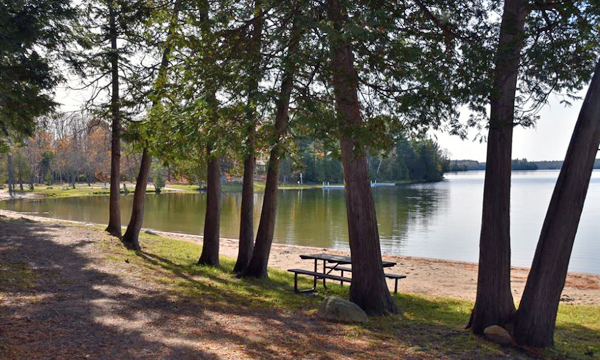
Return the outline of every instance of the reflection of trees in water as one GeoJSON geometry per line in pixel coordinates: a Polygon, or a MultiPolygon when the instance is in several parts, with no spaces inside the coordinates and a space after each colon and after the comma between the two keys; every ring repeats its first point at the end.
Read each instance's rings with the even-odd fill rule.
{"type": "Polygon", "coordinates": [[[345,204],[343,198],[343,191],[303,190],[299,191],[280,191],[278,201],[278,208],[274,241],[282,243],[324,247],[334,247],[338,242],[346,243],[347,237],[345,210],[345,204]]]}
{"type": "MultiPolygon", "coordinates": [[[[347,248],[348,237],[347,232],[346,210],[343,190],[283,190],[278,193],[278,207],[274,240],[279,243],[293,244],[332,248],[347,248]]],[[[378,224],[383,247],[386,252],[399,253],[407,239],[408,231],[416,226],[426,228],[448,196],[449,188],[432,185],[374,189],[378,224]]],[[[160,230],[200,234],[203,227],[205,207],[204,193],[199,194],[164,194],[147,196],[143,226],[160,230]]],[[[103,223],[107,221],[107,197],[83,197],[79,198],[51,199],[40,201],[26,201],[20,200],[0,203],[2,208],[23,212],[35,212],[41,215],[65,219],[103,223]]],[[[238,238],[239,230],[241,193],[224,193],[222,200],[221,233],[223,237],[238,238]]],[[[254,218],[256,231],[259,221],[263,194],[258,192],[255,196],[254,218]]],[[[127,196],[123,198],[123,216],[128,216],[131,205],[132,196],[127,196]]]]}
{"type": "Polygon", "coordinates": [[[416,226],[428,228],[430,220],[434,218],[441,207],[441,201],[447,201],[448,189],[440,187],[428,185],[429,186],[408,186],[389,188],[379,188],[374,190],[377,214],[380,236],[382,240],[382,246],[385,252],[396,253],[400,253],[406,242],[410,228],[416,226]]]}

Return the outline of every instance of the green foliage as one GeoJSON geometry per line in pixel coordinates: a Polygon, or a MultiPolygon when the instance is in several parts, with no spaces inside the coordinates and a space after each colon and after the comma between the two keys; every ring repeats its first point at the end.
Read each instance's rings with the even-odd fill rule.
{"type": "MultiPolygon", "coordinates": [[[[393,149],[386,152],[370,153],[367,156],[371,181],[388,182],[426,182],[439,181],[443,179],[443,174],[449,170],[449,162],[445,154],[436,142],[428,138],[417,138],[410,140],[402,136],[393,149]]],[[[335,152],[330,151],[318,141],[300,140],[296,142],[294,152],[283,162],[279,180],[284,178],[289,182],[294,183],[299,181],[299,172],[303,174],[303,181],[307,183],[318,183],[327,182],[335,184],[340,184],[344,182],[343,169],[339,157],[335,152]]]]}
{"type": "Polygon", "coordinates": [[[13,136],[20,137],[32,134],[35,127],[35,118],[53,110],[57,105],[53,100],[53,90],[61,79],[53,56],[64,40],[64,35],[68,30],[68,21],[74,14],[70,0],[0,0],[0,66],[0,137],[13,136]]]}
{"type": "Polygon", "coordinates": [[[524,158],[522,159],[517,159],[513,160],[511,166],[513,171],[514,170],[537,170],[538,166],[534,163],[528,161],[528,160],[524,158]]]}
{"type": "Polygon", "coordinates": [[[152,165],[152,180],[154,188],[156,193],[161,193],[162,189],[166,186],[165,179],[165,168],[160,165],[160,164],[155,163],[153,164],[152,165]]]}

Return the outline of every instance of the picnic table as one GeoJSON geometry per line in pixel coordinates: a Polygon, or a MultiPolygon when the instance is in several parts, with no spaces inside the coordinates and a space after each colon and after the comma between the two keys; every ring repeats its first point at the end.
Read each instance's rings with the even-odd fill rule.
{"type": "MultiPolygon", "coordinates": [[[[344,282],[351,282],[351,278],[344,277],[344,272],[352,272],[352,268],[344,265],[351,265],[351,258],[347,256],[320,253],[318,254],[312,254],[300,255],[300,258],[306,260],[314,260],[314,271],[299,269],[289,269],[288,271],[295,273],[294,285],[294,289],[296,293],[307,292],[312,292],[316,290],[317,280],[322,279],[323,281],[323,287],[327,288],[326,283],[326,279],[329,279],[339,281],[342,286],[344,282]],[[299,274],[313,277],[313,288],[311,289],[299,290],[297,284],[297,278],[299,274]],[[319,272],[318,262],[322,260],[322,272],[319,272]],[[341,272],[340,276],[331,273],[336,270],[341,272]]],[[[397,286],[398,280],[406,277],[405,275],[385,274],[388,278],[395,279],[395,292],[397,292],[397,286]]],[[[386,261],[382,261],[382,268],[389,268],[395,266],[396,262],[386,261]]]]}

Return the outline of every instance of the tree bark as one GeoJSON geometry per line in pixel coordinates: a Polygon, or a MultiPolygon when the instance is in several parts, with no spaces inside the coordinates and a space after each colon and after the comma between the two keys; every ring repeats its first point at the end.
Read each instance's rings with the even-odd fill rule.
{"type": "Polygon", "coordinates": [[[116,18],[113,0],[108,1],[110,15],[109,24],[109,34],[111,42],[111,67],[112,87],[111,102],[112,124],[111,153],[110,195],[109,206],[109,222],[106,231],[114,236],[121,237],[120,191],[120,160],[121,156],[120,141],[121,132],[120,125],[119,90],[118,56],[116,18]]]}
{"type": "MultiPolygon", "coordinates": [[[[254,140],[248,141],[247,145],[253,148],[247,150],[251,152],[244,161],[244,169],[242,195],[241,210],[238,256],[234,268],[234,272],[239,273],[243,272],[250,260],[254,245],[254,229],[253,225],[254,219],[253,215],[254,207],[254,178],[256,159],[254,153],[254,140]]],[[[248,136],[255,136],[253,134],[248,136]]]]}
{"type": "Polygon", "coordinates": [[[140,250],[139,238],[139,234],[142,227],[147,183],[151,165],[152,158],[146,146],[143,151],[140,167],[140,170],[136,182],[131,218],[124,236],[122,240],[126,248],[133,250],[140,250]]]}
{"type": "Polygon", "coordinates": [[[254,221],[253,213],[254,209],[254,180],[256,161],[255,150],[256,114],[256,105],[258,94],[259,81],[262,77],[262,70],[260,65],[261,57],[261,40],[263,23],[261,9],[261,4],[260,0],[255,0],[255,17],[251,37],[250,77],[248,85],[248,111],[247,118],[248,124],[246,148],[246,158],[244,161],[244,168],[241,209],[239,241],[238,257],[234,268],[234,272],[241,273],[249,263],[252,254],[254,243],[254,229],[253,225],[254,221]]]}
{"type": "Polygon", "coordinates": [[[199,265],[219,266],[220,215],[221,207],[221,199],[220,180],[221,174],[219,157],[212,158],[211,150],[209,146],[207,149],[207,155],[209,159],[207,171],[207,193],[206,209],[204,229],[202,253],[198,262],[199,265]]]}
{"type": "Polygon", "coordinates": [[[249,277],[268,278],[268,262],[273,239],[276,217],[278,184],[280,160],[284,150],[281,146],[281,140],[287,129],[289,117],[289,103],[295,75],[297,70],[297,65],[294,59],[298,50],[301,33],[296,16],[293,23],[288,52],[284,65],[281,88],[277,106],[277,111],[275,121],[275,130],[273,147],[270,153],[267,174],[267,179],[258,231],[252,257],[243,275],[249,277]]]}
{"type": "MultiPolygon", "coordinates": [[[[198,265],[219,266],[220,215],[221,207],[220,179],[221,175],[220,160],[214,152],[212,140],[208,139],[207,151],[206,155],[208,160],[207,169],[207,195],[205,220],[202,252],[198,262],[198,265]]],[[[207,96],[207,100],[211,114],[211,121],[216,125],[218,121],[218,101],[216,97],[217,87],[215,83],[207,82],[206,86],[207,96]]],[[[211,29],[209,21],[209,9],[210,3],[206,0],[200,1],[201,33],[209,39],[211,34],[211,29]]],[[[216,66],[213,62],[212,66],[216,66]]]]}
{"type": "Polygon", "coordinates": [[[349,240],[353,270],[350,291],[350,300],[358,305],[369,315],[394,313],[398,311],[387,287],[383,270],[379,237],[375,209],[370,186],[366,156],[366,150],[352,134],[352,130],[359,128],[362,122],[358,97],[358,75],[354,66],[354,56],[351,45],[341,32],[348,19],[339,0],[328,0],[327,5],[328,17],[334,28],[329,36],[333,74],[333,86],[337,113],[344,125],[340,141],[345,183],[345,196],[347,213],[349,240]]]}
{"type": "MultiPolygon", "coordinates": [[[[123,239],[123,243],[128,249],[140,250],[139,235],[143,222],[143,218],[145,202],[145,197],[149,174],[151,168],[152,158],[149,152],[147,143],[143,151],[139,173],[137,178],[130,221],[123,239]]],[[[167,35],[167,43],[163,51],[158,75],[159,79],[167,76],[168,58],[172,47],[169,42],[170,38],[175,30],[174,28],[178,18],[181,0],[177,0],[174,5],[173,12],[173,17],[167,35]]],[[[160,100],[153,100],[153,107],[160,100]]],[[[155,192],[160,193],[160,188],[155,192]]]]}
{"type": "Polygon", "coordinates": [[[514,337],[518,344],[535,347],[553,346],[554,342],[553,338],[557,313],[561,294],[565,283],[570,257],[600,142],[600,62],[599,62],[581,109],[553,194],[542,229],[533,262],[520,305],[515,318],[514,337]]]}
{"type": "Polygon", "coordinates": [[[527,12],[525,0],[506,0],[501,25],[499,45],[496,57],[494,84],[492,91],[484,192],[477,290],[476,302],[467,327],[477,334],[481,334],[486,327],[493,325],[503,325],[510,321],[515,312],[515,307],[511,291],[510,276],[511,259],[510,240],[510,203],[512,139],[513,133],[516,88],[520,56],[524,34],[524,25],[527,12]]]}

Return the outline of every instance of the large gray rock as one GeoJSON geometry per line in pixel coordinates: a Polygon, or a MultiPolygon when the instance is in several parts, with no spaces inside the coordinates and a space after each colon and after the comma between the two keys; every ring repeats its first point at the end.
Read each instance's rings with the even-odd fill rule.
{"type": "Polygon", "coordinates": [[[344,322],[352,322],[363,323],[367,321],[367,314],[357,305],[349,301],[333,296],[332,296],[325,299],[318,309],[318,317],[326,320],[344,322]]]}
{"type": "Polygon", "coordinates": [[[508,331],[501,327],[497,325],[493,325],[484,329],[484,335],[491,341],[503,345],[510,345],[512,342],[512,338],[508,331]]]}

